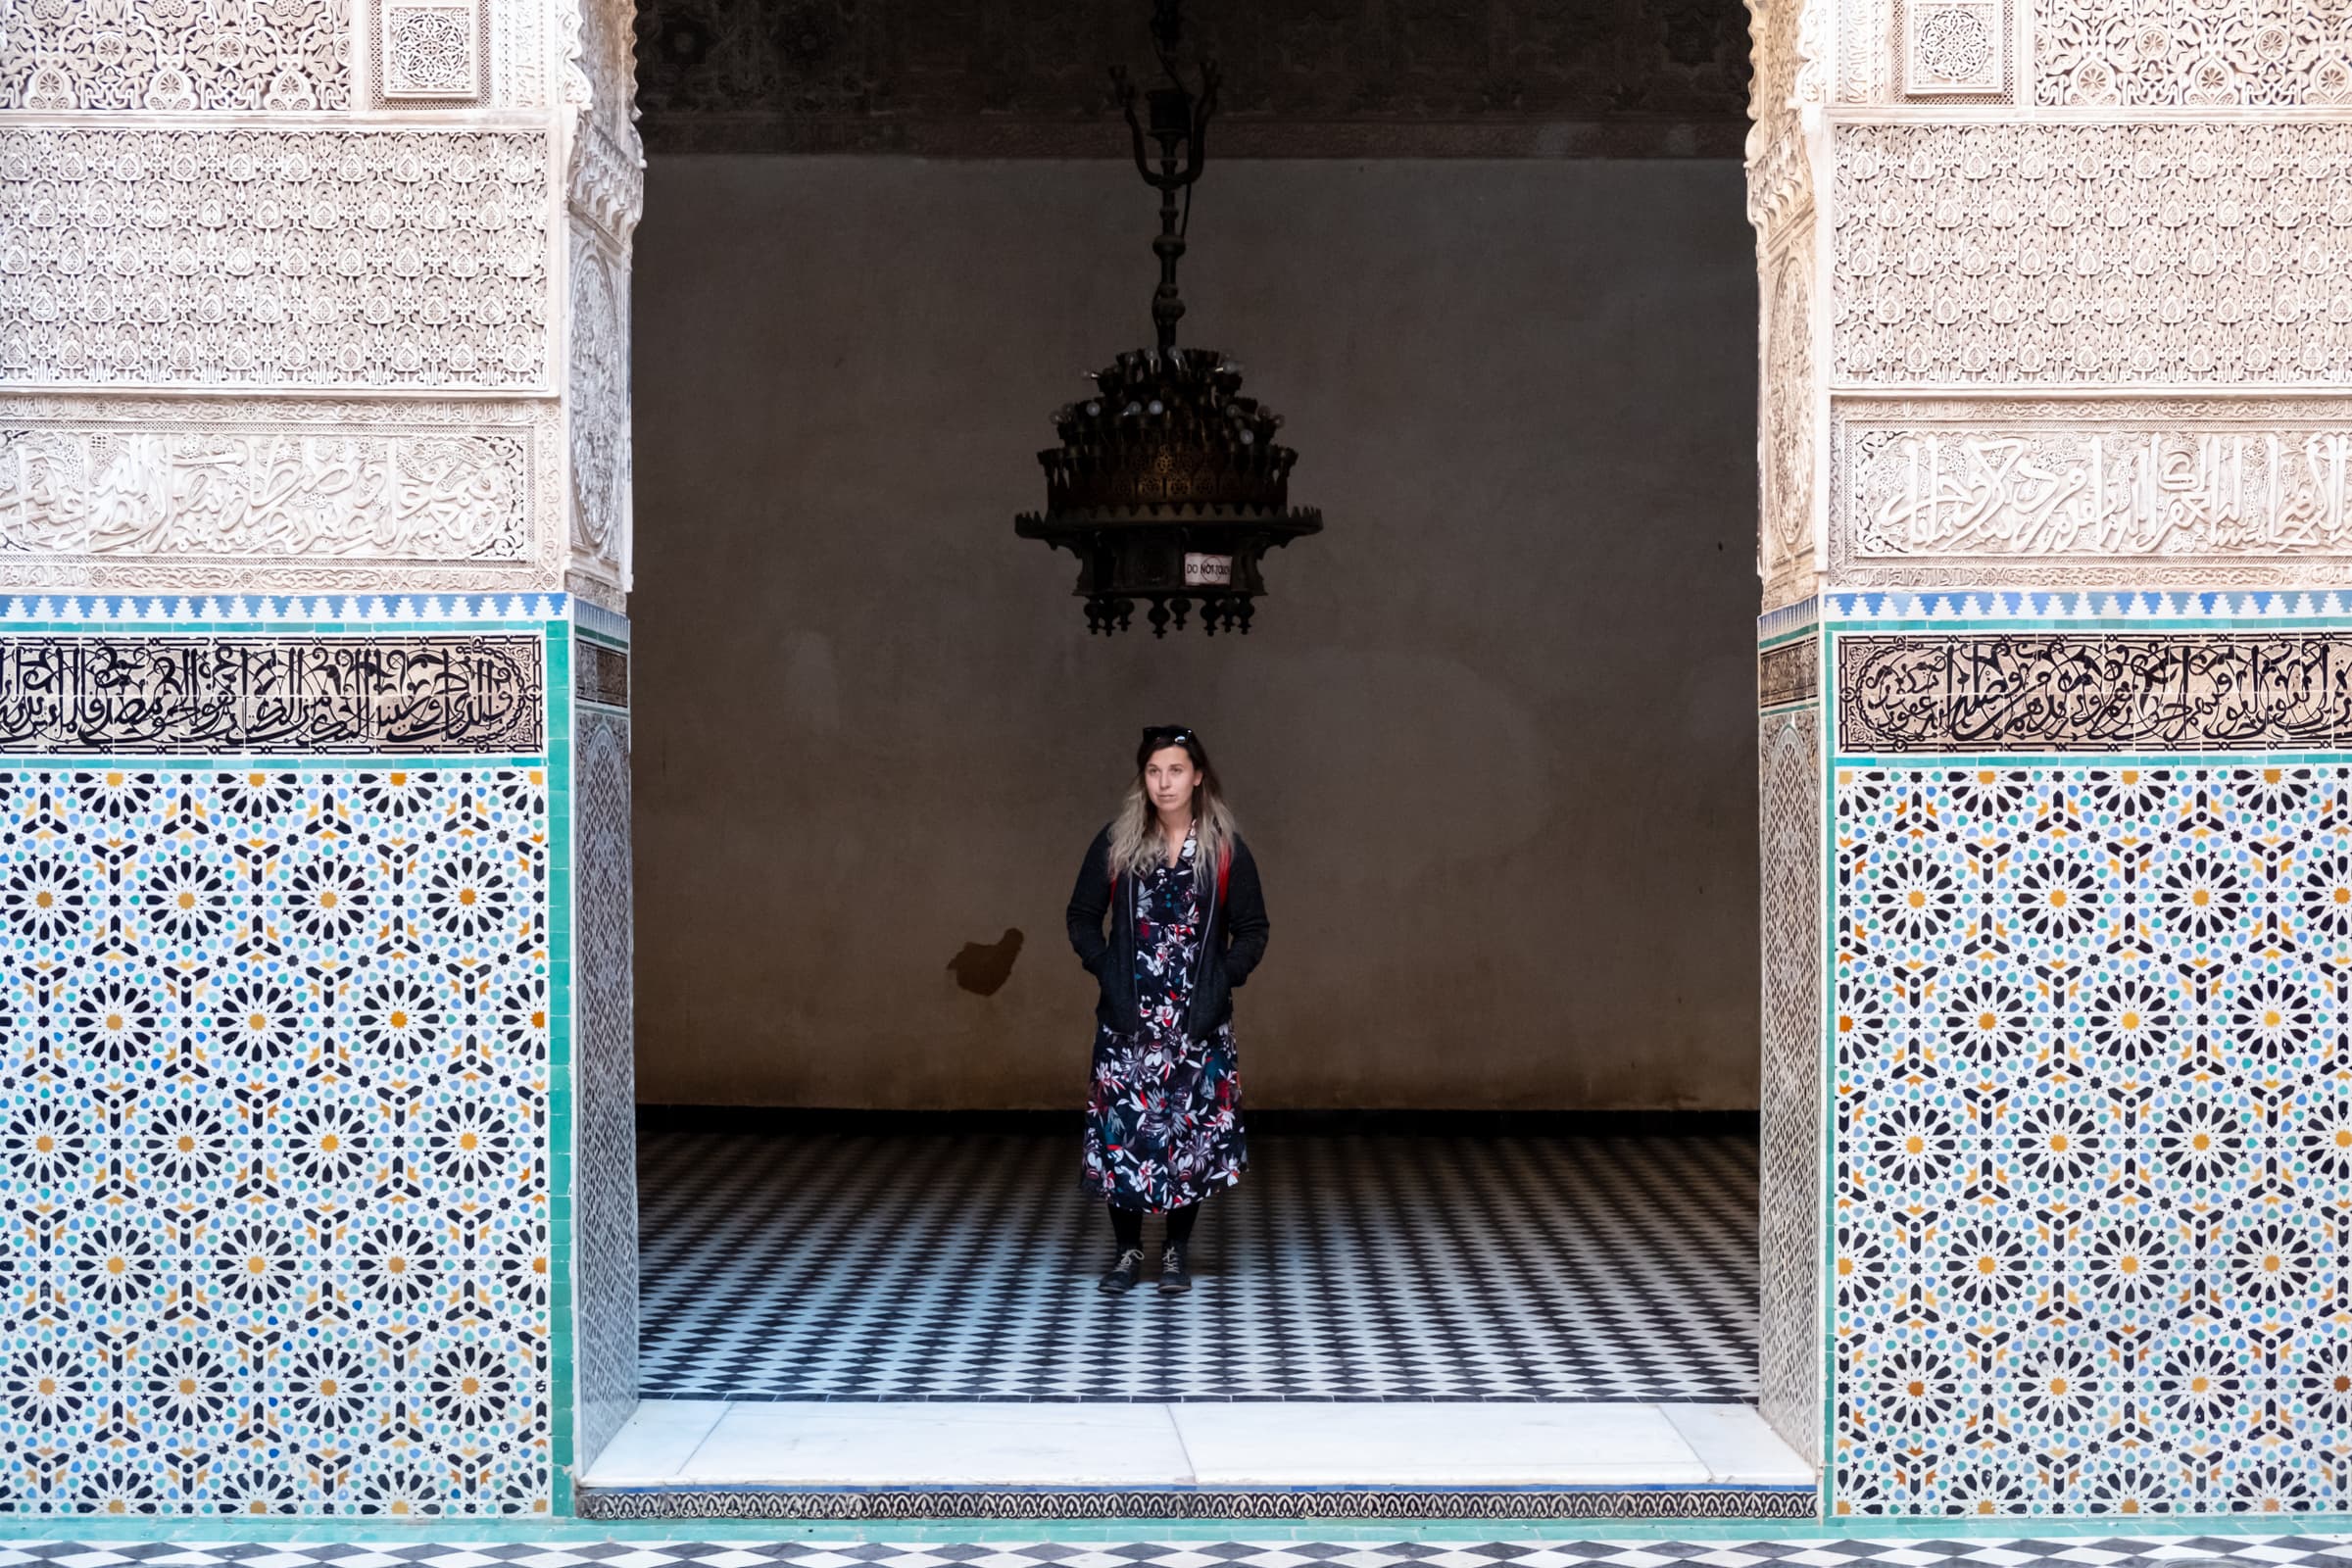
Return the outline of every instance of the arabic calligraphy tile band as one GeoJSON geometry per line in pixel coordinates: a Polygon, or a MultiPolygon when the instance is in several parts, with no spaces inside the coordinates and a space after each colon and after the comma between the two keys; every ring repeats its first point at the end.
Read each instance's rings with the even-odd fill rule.
{"type": "Polygon", "coordinates": [[[574,694],[583,703],[626,710],[629,706],[629,652],[582,636],[573,641],[574,694]]]}
{"type": "Polygon", "coordinates": [[[47,635],[0,638],[0,752],[48,755],[475,753],[535,752],[542,747],[543,642],[537,636],[261,637],[47,635]]]}
{"type": "Polygon", "coordinates": [[[2283,747],[2328,748],[2352,735],[2352,631],[2253,635],[2047,634],[1840,636],[1836,641],[1838,750],[1847,753],[1884,754],[1987,751],[2258,751],[2283,747]]]}
{"type": "Polygon", "coordinates": [[[1817,640],[1809,638],[1763,651],[1759,656],[1758,676],[1758,708],[1769,709],[1813,701],[1820,694],[1819,650],[1817,640]]]}

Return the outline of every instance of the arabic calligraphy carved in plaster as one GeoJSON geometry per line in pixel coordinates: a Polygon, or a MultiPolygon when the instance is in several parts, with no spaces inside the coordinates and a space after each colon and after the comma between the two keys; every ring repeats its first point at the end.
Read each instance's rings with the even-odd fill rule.
{"type": "Polygon", "coordinates": [[[2076,556],[2158,557],[2346,553],[2348,546],[2347,472],[2352,457],[2352,429],[2180,434],[2153,429],[2117,433],[2062,429],[2019,433],[1861,430],[1846,435],[1853,478],[1855,555],[1866,558],[1948,555],[2048,557],[2076,556]]]}
{"type": "Polygon", "coordinates": [[[44,431],[0,427],[0,552],[223,558],[363,556],[389,561],[517,560],[531,545],[528,437],[514,434],[426,433],[386,436],[172,430],[44,431]]]}
{"type": "Polygon", "coordinates": [[[556,409],[539,402],[442,402],[74,396],[0,399],[0,587],[464,589],[561,586],[564,516],[556,409]]]}
{"type": "Polygon", "coordinates": [[[2168,398],[2034,400],[1898,399],[1881,397],[1840,401],[1832,441],[1831,573],[1850,585],[1976,583],[1995,562],[2002,580],[2055,585],[2116,580],[2119,566],[2134,581],[2232,583],[2352,581],[2352,401],[2341,399],[2168,398]]]}

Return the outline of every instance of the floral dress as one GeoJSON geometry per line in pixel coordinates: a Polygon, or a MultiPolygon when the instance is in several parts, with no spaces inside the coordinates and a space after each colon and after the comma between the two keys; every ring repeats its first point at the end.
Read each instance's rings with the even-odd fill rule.
{"type": "Polygon", "coordinates": [[[1119,895],[1135,899],[1136,995],[1144,1028],[1131,1035],[1101,1025],[1096,1039],[1085,1149],[1085,1183],[1091,1190],[1120,1206],[1154,1212],[1191,1204],[1239,1180],[1248,1160],[1240,1113],[1238,1059],[1230,1021],[1220,1024],[1205,1041],[1188,1041],[1184,1025],[1194,979],[1200,961],[1206,900],[1195,870],[1196,842],[1189,834],[1175,865],[1157,864],[1147,877],[1122,877],[1119,895]]]}

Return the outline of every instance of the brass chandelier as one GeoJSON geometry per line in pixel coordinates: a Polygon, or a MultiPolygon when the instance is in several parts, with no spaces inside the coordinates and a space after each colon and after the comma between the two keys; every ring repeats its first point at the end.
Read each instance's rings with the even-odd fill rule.
{"type": "Polygon", "coordinates": [[[1242,392],[1242,368],[1214,350],[1177,346],[1177,326],[1185,312],[1176,272],[1185,250],[1192,188],[1203,172],[1205,127],[1215,111],[1219,75],[1213,63],[1203,61],[1189,80],[1178,57],[1182,40],[1181,0],[1154,0],[1150,31],[1165,83],[1140,92],[1121,68],[1111,75],[1130,131],[1137,170],[1159,196],[1159,231],[1152,242],[1160,275],[1151,303],[1156,346],[1125,353],[1094,376],[1094,394],[1053,416],[1061,444],[1038,454],[1047,477],[1047,509],[1015,518],[1015,534],[1071,551],[1081,562],[1075,593],[1084,599],[1090,632],[1126,630],[1140,602],[1156,636],[1185,625],[1196,609],[1204,631],[1250,630],[1253,599],[1265,591],[1259,564],[1264,552],[1322,529],[1319,511],[1290,507],[1287,484],[1298,454],[1275,439],[1283,419],[1242,392]]]}

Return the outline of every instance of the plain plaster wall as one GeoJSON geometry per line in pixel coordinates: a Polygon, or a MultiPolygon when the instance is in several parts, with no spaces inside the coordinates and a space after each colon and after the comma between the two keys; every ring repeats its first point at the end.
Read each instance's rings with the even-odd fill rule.
{"type": "Polygon", "coordinates": [[[1127,779],[1139,725],[1182,720],[1206,737],[1263,867],[1274,932],[1266,965],[1238,998],[1245,1094],[1257,1106],[1741,1107],[1756,1103],[1757,977],[1752,686],[1755,295],[1738,166],[1708,162],[1214,164],[1196,197],[1183,340],[1235,355],[1300,453],[1293,499],[1324,509],[1328,531],[1270,558],[1256,630],[1246,639],[1086,635],[1070,558],[1011,536],[1011,514],[1039,506],[1051,410],[1086,392],[1084,372],[1150,339],[1152,197],[1121,165],[712,157],[655,159],[635,267],[637,963],[640,1098],[648,1102],[917,1107],[1072,1106],[1083,1102],[1093,996],[1060,925],[1078,857],[1127,779]],[[951,960],[1019,930],[1011,973],[992,996],[960,988],[951,960]]]}

